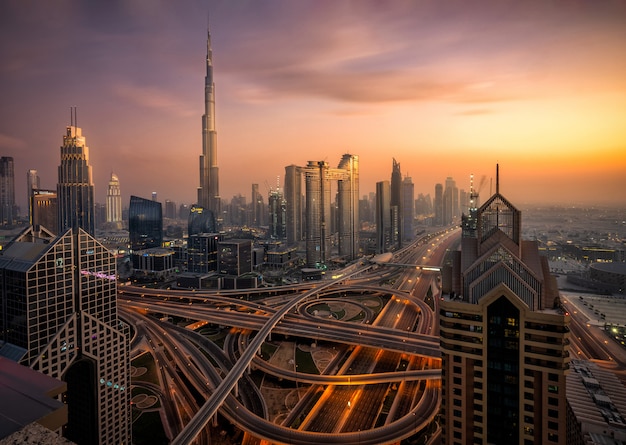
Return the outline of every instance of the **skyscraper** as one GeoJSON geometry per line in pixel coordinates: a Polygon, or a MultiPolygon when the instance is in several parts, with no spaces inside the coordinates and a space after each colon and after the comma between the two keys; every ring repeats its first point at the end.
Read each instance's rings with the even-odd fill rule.
{"type": "Polygon", "coordinates": [[[112,171],[108,187],[106,201],[106,222],[113,225],[117,226],[117,228],[121,228],[122,224],[122,200],[119,178],[112,171]]]}
{"type": "Polygon", "coordinates": [[[108,445],[129,444],[131,439],[129,328],[117,318],[116,297],[116,273],[115,258],[110,252],[83,229],[69,229],[57,237],[45,228],[30,226],[6,246],[0,259],[0,285],[2,289],[0,332],[2,349],[11,348],[17,361],[33,369],[66,382],[67,390],[65,397],[68,407],[68,423],[62,434],[79,445],[93,444],[108,445]]]}
{"type": "Polygon", "coordinates": [[[58,233],[63,233],[69,228],[76,229],[81,228],[93,235],[95,231],[95,218],[94,185],[92,178],[92,168],[89,164],[89,151],[85,139],[82,135],[82,129],[76,126],[72,119],[71,125],[66,128],[66,133],[63,137],[63,144],[60,148],[61,154],[61,162],[58,168],[57,196],[58,202],[58,233]]]}
{"type": "Polygon", "coordinates": [[[131,195],[129,210],[129,235],[131,247],[133,251],[141,250],[156,247],[162,247],[163,239],[163,216],[161,203],[131,195]]]}
{"type": "Polygon", "coordinates": [[[402,233],[402,177],[400,165],[394,158],[393,161],[390,188],[390,199],[391,221],[391,244],[398,248],[402,247],[403,234],[402,233]]]}
{"type": "Polygon", "coordinates": [[[450,297],[440,302],[440,329],[442,357],[442,403],[443,431],[443,444],[565,444],[567,438],[566,419],[566,376],[569,366],[569,317],[561,308],[555,278],[550,274],[547,258],[540,255],[536,241],[521,240],[521,213],[499,193],[499,186],[496,180],[496,193],[479,208],[474,208],[464,217],[461,250],[453,253],[450,297]]]}
{"type": "Polygon", "coordinates": [[[277,240],[282,240],[286,238],[286,203],[281,190],[277,188],[274,190],[270,190],[268,199],[269,207],[269,238],[277,240]]]}
{"type": "Polygon", "coordinates": [[[58,203],[56,190],[33,189],[29,205],[31,212],[31,225],[36,226],[43,226],[54,234],[58,234],[58,203]]]}
{"type": "Polygon", "coordinates": [[[32,219],[32,200],[33,190],[38,190],[40,187],[40,179],[37,170],[31,169],[27,171],[27,197],[29,221],[30,224],[33,224],[32,219]]]}
{"type": "Polygon", "coordinates": [[[16,217],[15,196],[14,162],[12,157],[0,157],[0,226],[13,226],[16,217]]]}
{"type": "Polygon", "coordinates": [[[414,185],[410,176],[405,176],[402,182],[402,222],[401,226],[402,228],[401,232],[405,241],[412,240],[414,236],[413,227],[413,222],[415,214],[414,185]]]}
{"type": "Polygon", "coordinates": [[[207,51],[205,85],[205,112],[202,118],[202,153],[200,156],[200,184],[198,190],[198,205],[210,210],[216,217],[219,222],[221,219],[221,201],[219,193],[219,173],[217,163],[217,134],[215,124],[215,85],[213,79],[213,66],[211,44],[210,32],[208,32],[207,41],[207,51]]]}
{"type": "Polygon", "coordinates": [[[338,170],[343,170],[347,173],[343,175],[338,171],[338,184],[337,189],[339,218],[338,216],[338,232],[339,255],[345,257],[350,260],[357,258],[359,251],[359,231],[360,227],[359,210],[359,160],[358,156],[349,154],[344,154],[338,166],[338,170]]]}
{"type": "Polygon", "coordinates": [[[307,166],[303,169],[305,178],[305,199],[306,203],[305,212],[305,224],[306,254],[307,265],[311,267],[323,267],[330,256],[331,235],[329,229],[331,217],[330,210],[331,194],[330,179],[328,175],[329,166],[327,162],[323,161],[309,161],[307,166]]]}
{"type": "Polygon", "coordinates": [[[302,204],[302,168],[295,165],[290,165],[285,167],[284,191],[284,198],[286,202],[286,228],[287,244],[292,245],[302,242],[303,228],[303,221],[304,223],[302,204]]]}
{"type": "Polygon", "coordinates": [[[445,183],[445,188],[443,192],[443,208],[442,215],[443,225],[451,225],[459,215],[459,191],[453,178],[451,177],[447,177],[445,183]]]}
{"type": "Polygon", "coordinates": [[[382,253],[386,252],[390,245],[391,223],[390,194],[390,186],[389,181],[381,181],[376,183],[376,253],[382,253]]]}
{"type": "Polygon", "coordinates": [[[440,226],[444,225],[443,218],[443,185],[438,182],[435,186],[434,211],[434,226],[440,226]]]}

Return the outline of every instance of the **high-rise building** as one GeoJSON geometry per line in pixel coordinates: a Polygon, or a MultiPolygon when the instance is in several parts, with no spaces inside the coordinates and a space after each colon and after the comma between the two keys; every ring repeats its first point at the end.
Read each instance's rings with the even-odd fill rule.
{"type": "Polygon", "coordinates": [[[217,217],[218,225],[221,218],[221,200],[219,192],[219,172],[217,162],[217,134],[215,124],[215,85],[213,79],[213,65],[210,32],[208,32],[207,39],[207,51],[205,85],[205,111],[202,117],[202,153],[200,156],[200,184],[198,190],[198,205],[210,210],[217,217]]]}
{"type": "Polygon", "coordinates": [[[434,225],[439,226],[444,225],[443,218],[443,185],[438,182],[435,186],[434,211],[434,225]]]}
{"type": "Polygon", "coordinates": [[[331,235],[329,228],[331,217],[330,211],[331,195],[330,178],[328,174],[329,167],[326,161],[309,161],[307,166],[303,169],[305,178],[305,223],[306,257],[307,265],[311,267],[323,267],[330,257],[331,235]]]}
{"type": "Polygon", "coordinates": [[[129,444],[131,440],[129,328],[117,317],[116,262],[112,253],[83,229],[68,229],[57,237],[45,228],[29,226],[4,248],[0,261],[0,284],[2,291],[0,326],[0,337],[3,351],[10,348],[16,360],[33,369],[66,382],[67,390],[64,398],[68,408],[68,422],[63,432],[66,437],[79,445],[92,444],[110,445],[129,444]]]}
{"type": "Polygon", "coordinates": [[[389,181],[381,181],[376,183],[376,253],[385,253],[390,246],[391,242],[391,220],[390,197],[390,186],[389,181]]]}
{"type": "Polygon", "coordinates": [[[218,242],[218,267],[219,273],[227,275],[239,276],[252,271],[252,241],[248,239],[231,239],[218,242]]]}
{"type": "Polygon", "coordinates": [[[172,219],[172,220],[177,219],[177,212],[176,203],[168,199],[165,200],[165,205],[164,214],[165,218],[172,219]]]}
{"type": "Polygon", "coordinates": [[[188,236],[189,236],[201,233],[216,233],[216,223],[214,215],[211,211],[199,206],[193,205],[190,210],[188,220],[188,236]]]}
{"type": "Polygon", "coordinates": [[[223,235],[216,233],[197,233],[189,236],[188,241],[188,271],[194,273],[205,273],[213,271],[218,272],[218,243],[223,240],[223,235]]]}
{"type": "Polygon", "coordinates": [[[121,229],[122,223],[122,199],[119,179],[115,173],[111,173],[110,181],[109,181],[106,200],[106,222],[117,226],[121,229]]]}
{"type": "Polygon", "coordinates": [[[394,158],[393,161],[390,188],[390,198],[391,220],[391,244],[398,248],[402,247],[403,234],[402,231],[402,216],[403,212],[402,207],[402,177],[400,165],[394,158]]]}
{"type": "Polygon", "coordinates": [[[33,190],[38,190],[40,187],[40,179],[37,170],[31,169],[27,171],[27,197],[29,221],[31,225],[33,224],[32,219],[32,200],[33,190]]]}
{"type": "Polygon", "coordinates": [[[281,190],[277,188],[276,190],[270,190],[268,199],[269,205],[269,238],[277,240],[282,240],[286,238],[286,203],[281,190]]]}
{"type": "Polygon", "coordinates": [[[261,225],[260,220],[260,210],[259,204],[262,205],[262,198],[259,192],[259,185],[255,183],[256,184],[252,184],[251,195],[251,210],[250,221],[249,223],[251,227],[257,227],[261,225]]]}
{"type": "Polygon", "coordinates": [[[291,246],[302,241],[304,232],[303,227],[304,222],[303,213],[302,178],[302,168],[295,165],[290,165],[285,167],[284,192],[284,198],[286,202],[286,229],[287,243],[291,246]]]}
{"type": "Polygon", "coordinates": [[[561,308],[556,280],[550,273],[547,258],[540,255],[537,242],[521,240],[521,213],[500,193],[497,180],[496,193],[479,208],[472,209],[462,222],[461,251],[452,252],[452,266],[450,283],[442,283],[452,289],[449,297],[440,302],[440,330],[442,357],[442,444],[567,444],[566,411],[566,376],[569,366],[569,315],[561,308]]]}
{"type": "Polygon", "coordinates": [[[31,209],[31,225],[44,227],[53,233],[58,233],[58,227],[57,229],[58,219],[57,192],[55,190],[33,189],[29,205],[31,209]]]}
{"type": "Polygon", "coordinates": [[[402,182],[402,222],[401,226],[402,228],[401,232],[405,241],[409,241],[413,239],[414,236],[413,225],[415,214],[414,185],[411,177],[405,176],[402,182]]]}
{"type": "Polygon", "coordinates": [[[443,192],[443,198],[442,217],[443,225],[449,225],[459,218],[459,191],[453,178],[451,177],[447,177],[445,183],[445,188],[443,192]]]}
{"type": "Polygon", "coordinates": [[[350,260],[357,258],[359,251],[359,231],[360,227],[359,210],[359,161],[358,156],[349,154],[344,154],[338,166],[337,196],[338,200],[338,241],[339,255],[345,257],[350,260]],[[341,176],[341,170],[347,173],[341,176]]]}
{"type": "Polygon", "coordinates": [[[135,196],[131,196],[129,210],[129,237],[132,251],[142,250],[155,247],[162,247],[163,239],[163,220],[162,207],[161,203],[135,196]]]}
{"type": "Polygon", "coordinates": [[[89,151],[85,139],[82,135],[82,129],[77,127],[73,121],[66,129],[66,133],[63,137],[63,144],[60,148],[61,154],[61,162],[58,168],[57,196],[58,202],[58,233],[63,233],[69,228],[76,229],[81,228],[93,235],[95,231],[95,217],[94,184],[92,178],[92,168],[89,164],[89,151]]]}
{"type": "Polygon", "coordinates": [[[16,217],[15,192],[14,162],[12,157],[0,157],[0,226],[13,226],[16,217]]]}

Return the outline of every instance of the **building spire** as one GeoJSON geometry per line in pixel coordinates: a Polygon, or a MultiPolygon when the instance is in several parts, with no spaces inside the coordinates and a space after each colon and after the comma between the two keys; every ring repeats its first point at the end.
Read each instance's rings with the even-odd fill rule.
{"type": "Polygon", "coordinates": [[[499,164],[496,164],[496,194],[499,194],[499,164]]]}

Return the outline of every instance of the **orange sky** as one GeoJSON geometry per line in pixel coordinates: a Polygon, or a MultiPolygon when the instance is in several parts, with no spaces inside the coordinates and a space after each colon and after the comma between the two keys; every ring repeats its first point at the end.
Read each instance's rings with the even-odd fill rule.
{"type": "MultiPolygon", "coordinates": [[[[501,192],[519,207],[531,203],[591,204],[626,204],[626,5],[618,1],[477,1],[470,10],[461,1],[313,1],[264,0],[252,2],[209,2],[217,102],[218,158],[221,196],[228,201],[237,192],[249,197],[252,182],[260,184],[261,191],[281,185],[285,165],[325,159],[334,167],[346,151],[360,156],[361,195],[374,191],[375,182],[391,178],[392,157],[401,163],[402,174],[412,176],[416,193],[434,194],[434,185],[452,175],[459,188],[469,189],[469,175],[494,177],[496,163],[500,164],[501,192]]],[[[91,152],[98,202],[103,202],[111,170],[119,176],[125,198],[132,194],[147,197],[156,190],[160,200],[193,203],[198,180],[206,34],[206,6],[190,0],[174,4],[115,3],[104,8],[72,1],[31,11],[18,0],[9,0],[0,4],[0,49],[7,62],[0,67],[0,155],[15,157],[18,203],[25,202],[25,173],[30,167],[39,170],[43,187],[54,188],[64,127],[69,124],[69,106],[78,106],[78,119],[91,152]]],[[[489,193],[489,180],[481,194],[489,193]]]]}

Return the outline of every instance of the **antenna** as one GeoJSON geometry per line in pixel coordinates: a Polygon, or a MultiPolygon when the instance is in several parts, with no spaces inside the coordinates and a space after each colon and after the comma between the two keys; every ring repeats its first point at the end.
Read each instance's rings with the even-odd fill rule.
{"type": "Polygon", "coordinates": [[[496,194],[499,194],[499,164],[496,164],[496,194]]]}

